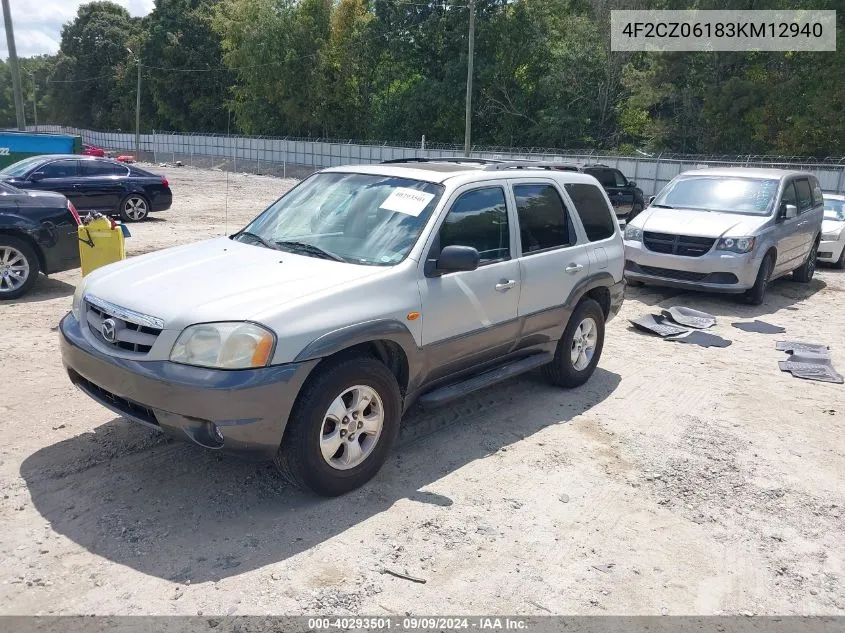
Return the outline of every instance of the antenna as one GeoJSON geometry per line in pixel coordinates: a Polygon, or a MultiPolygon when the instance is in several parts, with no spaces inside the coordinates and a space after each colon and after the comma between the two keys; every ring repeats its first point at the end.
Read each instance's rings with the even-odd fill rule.
{"type": "MultiPolygon", "coordinates": [[[[227,168],[226,173],[226,183],[225,204],[224,227],[224,235],[228,235],[228,204],[229,182],[229,168],[227,168]]],[[[230,107],[228,112],[227,129],[227,140],[231,141],[230,133],[231,113],[231,109],[230,107]]]]}

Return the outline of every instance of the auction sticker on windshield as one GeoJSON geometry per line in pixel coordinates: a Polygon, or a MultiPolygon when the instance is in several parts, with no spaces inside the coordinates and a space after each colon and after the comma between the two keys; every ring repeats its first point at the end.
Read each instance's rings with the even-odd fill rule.
{"type": "Polygon", "coordinates": [[[430,201],[434,198],[434,194],[403,187],[398,187],[388,196],[380,206],[380,208],[409,215],[416,217],[424,210],[430,201]]]}

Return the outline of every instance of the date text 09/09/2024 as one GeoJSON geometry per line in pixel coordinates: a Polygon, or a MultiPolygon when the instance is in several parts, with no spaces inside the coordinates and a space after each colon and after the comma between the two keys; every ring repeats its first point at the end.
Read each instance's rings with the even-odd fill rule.
{"type": "Polygon", "coordinates": [[[818,22],[800,24],[796,23],[734,22],[700,23],[678,22],[628,22],[622,29],[622,35],[633,38],[703,38],[796,38],[800,37],[819,38],[823,36],[824,30],[823,25],[818,22]]]}
{"type": "Polygon", "coordinates": [[[409,630],[509,630],[527,631],[528,623],[523,619],[504,617],[405,617],[401,618],[393,617],[343,617],[308,618],[308,629],[313,630],[358,630],[365,629],[382,630],[386,629],[409,630]]]}

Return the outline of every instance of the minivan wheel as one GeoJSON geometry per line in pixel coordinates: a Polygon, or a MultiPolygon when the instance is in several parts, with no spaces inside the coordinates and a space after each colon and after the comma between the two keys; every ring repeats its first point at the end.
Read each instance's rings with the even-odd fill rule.
{"type": "Polygon", "coordinates": [[[36,281],[39,271],[39,262],[36,254],[26,242],[10,235],[0,235],[0,300],[17,298],[28,292],[36,281]]]}
{"type": "Polygon", "coordinates": [[[145,220],[149,213],[149,205],[147,201],[144,197],[137,194],[131,194],[125,198],[121,203],[120,210],[120,216],[124,221],[131,222],[136,222],[145,220]]]}
{"type": "Polygon", "coordinates": [[[745,298],[748,303],[752,305],[760,305],[763,303],[766,291],[768,287],[774,267],[774,257],[769,253],[763,258],[753,287],[745,292],[745,298]]]}
{"type": "Polygon", "coordinates": [[[803,265],[793,271],[793,280],[804,283],[809,283],[813,278],[816,266],[816,261],[818,249],[818,243],[815,241],[807,259],[803,265]]]}
{"type": "Polygon", "coordinates": [[[373,477],[383,464],[398,433],[401,414],[401,395],[395,376],[382,362],[367,356],[358,356],[325,362],[306,383],[297,399],[275,462],[283,476],[293,484],[324,496],[338,496],[359,487],[373,477]]]}
{"type": "Polygon", "coordinates": [[[572,314],[561,338],[558,342],[553,361],[542,368],[544,376],[553,384],[568,388],[580,386],[588,380],[595,370],[601,355],[604,340],[605,318],[601,307],[594,299],[583,299],[572,314]]]}

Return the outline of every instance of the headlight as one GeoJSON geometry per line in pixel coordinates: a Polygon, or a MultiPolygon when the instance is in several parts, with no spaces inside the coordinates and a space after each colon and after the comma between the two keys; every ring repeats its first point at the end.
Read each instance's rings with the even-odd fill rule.
{"type": "Polygon", "coordinates": [[[638,227],[629,225],[625,227],[624,239],[630,241],[642,241],[642,229],[638,227]]]}
{"type": "Polygon", "coordinates": [[[262,367],[269,363],[275,343],[275,334],[256,324],[241,322],[220,322],[194,325],[183,330],[173,347],[170,356],[171,361],[190,365],[231,369],[238,369],[262,367]]]}
{"type": "Polygon", "coordinates": [[[78,322],[81,318],[81,304],[85,289],[85,281],[83,278],[77,285],[73,296],[71,312],[78,322]]]}
{"type": "Polygon", "coordinates": [[[820,240],[827,241],[838,241],[843,231],[835,231],[827,233],[823,233],[820,240]]]}
{"type": "Polygon", "coordinates": [[[717,250],[728,251],[738,253],[748,253],[753,249],[755,242],[755,238],[751,237],[743,237],[739,238],[723,238],[719,240],[716,248],[717,250]]]}

